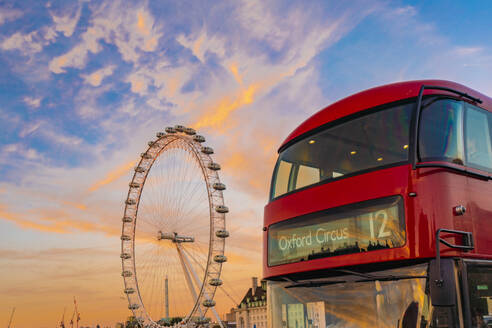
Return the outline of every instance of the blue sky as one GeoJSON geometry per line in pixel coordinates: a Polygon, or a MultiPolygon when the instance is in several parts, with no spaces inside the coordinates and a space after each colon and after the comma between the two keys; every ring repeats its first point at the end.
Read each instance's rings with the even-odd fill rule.
{"type": "MultiPolygon", "coordinates": [[[[366,88],[397,81],[427,78],[448,79],[464,84],[492,96],[492,3],[484,1],[308,1],[222,1],[154,1],[134,2],[82,1],[32,1],[0,2],[0,253],[4,254],[0,271],[0,294],[11,293],[0,301],[0,321],[7,317],[11,306],[19,304],[19,327],[30,327],[29,311],[41,313],[38,322],[50,326],[76,289],[82,301],[96,300],[86,310],[88,322],[112,323],[128,314],[121,296],[118,254],[120,216],[133,163],[155,133],[168,125],[183,124],[197,127],[216,149],[216,158],[223,166],[222,178],[229,187],[226,200],[231,210],[229,252],[242,256],[226,269],[234,284],[248,286],[250,275],[261,275],[260,231],[263,207],[267,200],[268,186],[278,146],[291,130],[316,111],[334,101],[366,88]],[[80,263],[90,261],[91,265],[79,276],[80,263]],[[40,305],[48,296],[53,306],[49,309],[40,305]],[[102,305],[109,311],[98,311],[102,305]]],[[[224,303],[223,312],[232,304],[224,303]]]]}

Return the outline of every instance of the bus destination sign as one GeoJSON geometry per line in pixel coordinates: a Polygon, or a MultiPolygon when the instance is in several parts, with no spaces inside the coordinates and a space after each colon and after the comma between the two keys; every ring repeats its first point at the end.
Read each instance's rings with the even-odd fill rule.
{"type": "Polygon", "coordinates": [[[340,255],[364,252],[380,249],[400,247],[405,244],[405,234],[403,201],[400,195],[388,198],[374,200],[295,218],[271,225],[268,231],[268,265],[271,266],[340,255]]]}

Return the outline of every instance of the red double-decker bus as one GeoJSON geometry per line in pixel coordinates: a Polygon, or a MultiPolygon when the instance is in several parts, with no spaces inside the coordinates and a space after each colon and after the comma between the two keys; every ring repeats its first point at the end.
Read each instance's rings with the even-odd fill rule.
{"type": "Polygon", "coordinates": [[[270,201],[265,207],[264,222],[264,277],[267,281],[269,328],[378,327],[492,327],[492,99],[476,91],[454,82],[438,80],[424,80],[397,83],[378,87],[355,94],[330,105],[309,118],[290,134],[281,146],[272,179],[270,201]]]}

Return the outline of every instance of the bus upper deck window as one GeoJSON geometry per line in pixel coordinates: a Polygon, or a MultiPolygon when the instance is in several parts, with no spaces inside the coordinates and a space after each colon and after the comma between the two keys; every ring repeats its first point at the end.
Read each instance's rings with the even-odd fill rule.
{"type": "Polygon", "coordinates": [[[292,163],[286,161],[280,160],[278,164],[277,171],[275,178],[274,187],[275,185],[274,192],[274,197],[276,197],[285,193],[288,192],[289,179],[291,172],[292,167],[292,163]]]}
{"type": "Polygon", "coordinates": [[[464,165],[463,139],[462,132],[463,106],[461,102],[449,99],[432,99],[430,103],[425,106],[422,111],[421,118],[419,142],[419,152],[421,160],[426,161],[448,161],[457,164],[464,165]]]}
{"type": "Polygon", "coordinates": [[[302,165],[300,165],[299,168],[297,175],[296,184],[296,189],[316,183],[320,181],[320,171],[318,168],[302,165]]]}
{"type": "Polygon", "coordinates": [[[402,165],[408,161],[409,127],[412,110],[416,104],[412,102],[397,104],[380,109],[364,111],[360,114],[345,118],[337,122],[332,122],[322,130],[314,134],[306,136],[283,150],[280,154],[274,174],[271,195],[272,199],[287,193],[319,183],[345,177],[380,167],[394,165],[402,165]]]}

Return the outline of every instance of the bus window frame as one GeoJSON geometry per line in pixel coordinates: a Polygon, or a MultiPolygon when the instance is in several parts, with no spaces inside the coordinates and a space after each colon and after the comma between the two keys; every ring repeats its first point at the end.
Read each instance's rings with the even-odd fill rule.
{"type": "MultiPolygon", "coordinates": [[[[469,154],[468,154],[466,145],[468,136],[467,137],[468,131],[467,126],[467,122],[469,118],[468,111],[476,111],[480,113],[484,113],[488,116],[492,116],[492,112],[488,111],[487,110],[473,104],[467,102],[463,102],[463,123],[462,121],[463,127],[463,142],[465,153],[465,164],[468,168],[476,170],[480,172],[484,172],[486,174],[492,173],[492,167],[488,168],[488,170],[483,166],[473,163],[469,162],[468,159],[469,154]]],[[[487,126],[489,125],[488,122],[489,117],[487,117],[487,126]]],[[[490,129],[488,134],[492,133],[492,129],[490,129]]]]}
{"type": "Polygon", "coordinates": [[[422,102],[420,110],[420,114],[419,131],[415,141],[415,145],[413,146],[417,148],[417,165],[423,163],[441,162],[453,164],[459,166],[466,166],[466,156],[464,126],[465,128],[465,104],[459,99],[448,96],[430,95],[424,98],[430,100],[426,103],[422,102]],[[441,100],[449,100],[457,102],[461,107],[460,113],[457,119],[457,123],[460,126],[456,129],[457,135],[457,152],[463,158],[460,158],[462,162],[461,164],[453,161],[450,161],[439,158],[430,158],[422,161],[420,145],[421,139],[421,131],[420,127],[422,126],[422,115],[424,111],[428,107],[441,100]]]}
{"type": "Polygon", "coordinates": [[[463,164],[457,164],[444,161],[428,162],[421,162],[418,146],[420,133],[421,115],[423,108],[423,100],[433,96],[439,98],[447,98],[463,102],[463,118],[461,121],[461,135],[463,138],[462,142],[465,143],[465,133],[464,129],[465,125],[466,113],[469,105],[490,113],[492,112],[480,106],[483,103],[481,99],[469,95],[460,91],[440,86],[422,85],[417,98],[416,105],[412,122],[412,129],[410,132],[410,162],[412,166],[412,170],[428,167],[433,168],[442,168],[451,170],[456,172],[462,174],[483,180],[492,180],[492,172],[488,172],[474,167],[468,166],[466,159],[468,150],[464,147],[464,159],[463,164]],[[425,89],[430,90],[440,90],[448,92],[450,94],[434,94],[424,95],[425,89]]]}
{"type": "MultiPolygon", "coordinates": [[[[479,168],[469,165],[467,161],[466,135],[465,124],[466,124],[467,112],[471,106],[473,109],[483,111],[492,115],[492,112],[473,103],[457,97],[446,95],[432,94],[434,95],[427,95],[422,98],[419,108],[414,112],[416,117],[415,120],[419,119],[419,123],[414,125],[412,130],[410,146],[412,148],[410,161],[413,169],[420,168],[441,168],[448,169],[461,174],[483,180],[492,180],[492,170],[489,172],[479,168]],[[443,160],[430,160],[426,161],[421,160],[419,148],[420,138],[420,127],[422,123],[422,110],[425,109],[423,101],[432,97],[432,103],[439,100],[448,99],[462,103],[462,110],[459,130],[459,137],[463,140],[458,140],[458,143],[461,144],[463,152],[463,164],[455,163],[443,160]]],[[[429,105],[428,102],[425,106],[429,105]]]]}

